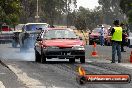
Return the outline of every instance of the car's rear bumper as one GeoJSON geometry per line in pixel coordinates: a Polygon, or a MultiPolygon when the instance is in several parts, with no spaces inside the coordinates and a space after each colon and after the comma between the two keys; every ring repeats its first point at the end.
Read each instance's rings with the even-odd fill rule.
{"type": "Polygon", "coordinates": [[[89,38],[89,42],[91,43],[95,42],[99,44],[100,43],[100,39],[98,38],[89,38]]]}

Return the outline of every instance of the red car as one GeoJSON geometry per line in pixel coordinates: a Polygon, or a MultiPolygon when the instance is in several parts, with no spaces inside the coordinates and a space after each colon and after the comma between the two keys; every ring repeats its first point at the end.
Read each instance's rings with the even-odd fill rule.
{"type": "MultiPolygon", "coordinates": [[[[99,27],[97,28],[96,28],[93,30],[92,31],[89,35],[89,45],[93,45],[94,43],[94,42],[98,44],[100,44],[100,35],[99,30],[100,32],[100,27],[99,27]]],[[[110,31],[106,28],[103,29],[105,29],[104,36],[105,41],[105,45],[108,45],[109,42],[108,37],[108,31],[110,31]]]]}
{"type": "Polygon", "coordinates": [[[69,59],[69,62],[75,62],[75,59],[80,59],[81,64],[82,63],[85,63],[85,51],[84,42],[75,34],[73,30],[66,28],[49,28],[47,29],[40,33],[40,34],[37,38],[36,40],[34,50],[35,48],[35,60],[36,62],[40,62],[45,63],[46,61],[46,59],[58,58],[61,59],[69,59]]]}
{"type": "Polygon", "coordinates": [[[2,31],[12,31],[10,27],[7,25],[2,25],[1,30],[2,31]]]}

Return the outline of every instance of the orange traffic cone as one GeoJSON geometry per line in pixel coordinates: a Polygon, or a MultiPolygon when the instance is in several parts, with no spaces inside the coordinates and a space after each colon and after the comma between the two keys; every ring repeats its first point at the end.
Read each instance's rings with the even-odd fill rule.
{"type": "Polygon", "coordinates": [[[131,50],[130,59],[130,63],[132,63],[132,52],[131,50]]]}
{"type": "Polygon", "coordinates": [[[93,52],[91,54],[92,57],[98,57],[98,55],[96,49],[96,43],[94,42],[93,48],[93,52]]]}

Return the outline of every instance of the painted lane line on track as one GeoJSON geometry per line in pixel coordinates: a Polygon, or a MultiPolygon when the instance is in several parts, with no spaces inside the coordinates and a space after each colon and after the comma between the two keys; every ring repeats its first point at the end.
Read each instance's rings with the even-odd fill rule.
{"type": "Polygon", "coordinates": [[[0,82],[0,88],[5,88],[5,87],[1,81],[0,82]]]}
{"type": "Polygon", "coordinates": [[[27,87],[32,88],[47,88],[44,86],[39,86],[44,84],[42,84],[42,83],[37,80],[34,79],[27,76],[27,74],[23,72],[23,71],[16,67],[9,65],[7,66],[17,75],[18,79],[24,83],[27,87]]]}
{"type": "Polygon", "coordinates": [[[0,73],[0,75],[3,75],[7,73],[5,73],[0,73]]]}
{"type": "MultiPolygon", "coordinates": [[[[8,66],[17,76],[19,80],[23,82],[26,86],[26,87],[30,88],[63,88],[61,87],[57,87],[53,85],[49,87],[47,85],[47,84],[42,83],[38,80],[31,78],[24,72],[17,67],[13,65],[12,67],[12,65],[8,65],[8,66]]],[[[1,87],[0,86],[0,88],[1,88],[1,87]]]]}
{"type": "Polygon", "coordinates": [[[130,63],[118,63],[119,65],[128,69],[132,69],[132,64],[130,63]]]}

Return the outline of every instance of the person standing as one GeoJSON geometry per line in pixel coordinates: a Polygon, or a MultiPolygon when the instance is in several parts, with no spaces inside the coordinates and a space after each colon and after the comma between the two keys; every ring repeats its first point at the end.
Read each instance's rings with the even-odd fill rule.
{"type": "Polygon", "coordinates": [[[124,29],[124,24],[122,23],[119,25],[121,26],[123,30],[122,35],[122,39],[121,48],[121,52],[127,52],[124,50],[124,46],[126,45],[126,40],[127,34],[125,28],[124,29]]]}
{"type": "Polygon", "coordinates": [[[104,46],[104,41],[105,43],[104,37],[105,29],[104,31],[104,26],[102,25],[99,32],[100,34],[100,45],[103,46],[104,46]]]}
{"type": "Polygon", "coordinates": [[[119,22],[119,20],[115,20],[113,24],[114,24],[114,28],[113,26],[111,33],[112,37],[111,41],[112,39],[112,62],[110,63],[115,63],[115,58],[116,52],[117,50],[118,62],[119,63],[121,63],[121,49],[122,35],[122,27],[120,27],[119,22]]]}

